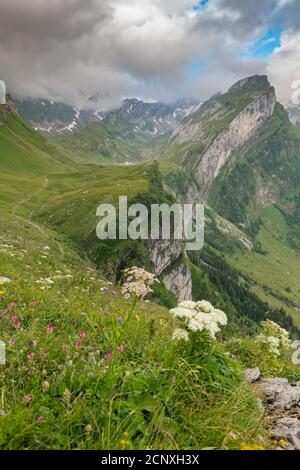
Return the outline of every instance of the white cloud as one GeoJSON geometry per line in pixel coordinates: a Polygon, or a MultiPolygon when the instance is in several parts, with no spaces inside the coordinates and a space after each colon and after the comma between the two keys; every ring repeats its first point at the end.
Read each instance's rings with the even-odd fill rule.
{"type": "Polygon", "coordinates": [[[296,82],[300,80],[300,33],[286,32],[282,34],[281,41],[281,47],[275,50],[267,68],[267,72],[272,83],[275,86],[279,100],[285,104],[293,101],[293,96],[295,95],[296,87],[296,82]]]}

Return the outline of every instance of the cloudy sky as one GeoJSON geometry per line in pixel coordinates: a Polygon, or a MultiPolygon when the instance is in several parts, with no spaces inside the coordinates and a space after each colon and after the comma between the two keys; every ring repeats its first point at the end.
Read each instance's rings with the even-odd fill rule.
{"type": "Polygon", "coordinates": [[[279,100],[288,102],[300,87],[300,0],[50,0],[0,0],[0,79],[5,80],[11,93],[21,97],[41,98],[64,102],[80,107],[92,106],[98,108],[115,106],[125,97],[134,96],[150,100],[171,101],[182,97],[203,100],[215,92],[224,90],[240,78],[253,74],[268,74],[278,91],[279,100]]]}

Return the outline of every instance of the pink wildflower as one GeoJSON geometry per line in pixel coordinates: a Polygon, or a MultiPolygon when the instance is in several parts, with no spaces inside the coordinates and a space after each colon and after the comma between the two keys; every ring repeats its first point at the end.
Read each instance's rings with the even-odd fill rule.
{"type": "Polygon", "coordinates": [[[110,350],[104,355],[104,359],[107,361],[111,360],[113,356],[113,354],[112,350],[110,350]]]}
{"type": "Polygon", "coordinates": [[[53,326],[50,322],[50,324],[48,324],[47,329],[48,334],[49,333],[53,333],[53,326]]]}
{"type": "Polygon", "coordinates": [[[83,346],[83,342],[81,341],[76,341],[75,344],[75,348],[78,349],[79,349],[83,346]]]}
{"type": "Polygon", "coordinates": [[[32,399],[30,395],[25,395],[23,398],[23,399],[26,404],[30,402],[32,399]]]}

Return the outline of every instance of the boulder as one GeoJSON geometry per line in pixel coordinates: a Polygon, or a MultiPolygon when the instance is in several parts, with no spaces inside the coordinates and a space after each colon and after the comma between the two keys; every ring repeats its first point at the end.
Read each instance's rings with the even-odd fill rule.
{"type": "Polygon", "coordinates": [[[251,369],[252,368],[246,369],[244,371],[244,376],[246,381],[250,383],[252,383],[256,382],[260,378],[261,372],[259,368],[257,367],[256,367],[251,369]]]}
{"type": "Polygon", "coordinates": [[[277,420],[276,424],[271,433],[273,438],[278,442],[282,439],[286,442],[285,449],[290,450],[300,450],[300,417],[285,417],[277,420]]]}
{"type": "Polygon", "coordinates": [[[299,407],[299,414],[300,412],[300,387],[299,383],[292,386],[287,379],[281,378],[268,378],[266,379],[261,379],[257,386],[258,386],[259,390],[263,392],[267,402],[270,406],[273,411],[285,411],[293,409],[291,408],[299,407]]]}

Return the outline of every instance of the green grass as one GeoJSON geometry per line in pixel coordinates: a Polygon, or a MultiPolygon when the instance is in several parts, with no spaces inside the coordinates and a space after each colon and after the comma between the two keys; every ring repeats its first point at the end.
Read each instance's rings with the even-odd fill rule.
{"type": "Polygon", "coordinates": [[[7,364],[0,367],[1,416],[0,421],[0,449],[198,449],[204,447],[239,448],[242,441],[255,441],[260,431],[260,416],[253,393],[244,383],[239,366],[224,356],[221,344],[215,343],[212,349],[200,350],[196,365],[185,353],[185,349],[176,347],[170,339],[175,324],[168,310],[155,304],[139,303],[134,310],[131,301],[124,300],[117,287],[117,297],[111,293],[115,287],[108,285],[92,263],[83,259],[63,240],[41,225],[39,230],[25,222],[12,220],[2,226],[0,242],[1,274],[12,278],[12,283],[1,286],[0,307],[2,314],[0,337],[7,345],[7,364]],[[35,281],[50,278],[54,284],[40,284],[35,281]],[[116,321],[121,315],[125,321],[121,324],[116,321]],[[106,285],[109,290],[104,293],[99,290],[106,285]],[[27,404],[24,397],[31,398],[27,404]],[[20,322],[19,329],[13,326],[20,322]],[[54,330],[48,332],[50,324],[54,330]]]}
{"type": "MultiPolygon", "coordinates": [[[[119,195],[127,194],[131,200],[140,195],[148,202],[164,196],[153,180],[153,165],[140,165],[125,167],[83,164],[27,127],[18,119],[3,115],[0,128],[0,204],[1,216],[0,239],[0,276],[11,277],[12,283],[0,285],[0,338],[7,344],[7,364],[0,367],[0,449],[7,449],[239,449],[242,442],[255,443],[263,438],[268,446],[255,393],[244,381],[242,371],[254,344],[237,352],[235,361],[227,356],[234,346],[219,339],[213,342],[201,336],[192,355],[187,344],[176,344],[170,339],[177,324],[167,309],[152,301],[164,298],[166,304],[173,307],[174,301],[160,284],[149,303],[143,302],[135,303],[122,297],[119,285],[112,285],[107,281],[105,261],[110,259],[113,266],[128,248],[119,246],[114,252],[102,245],[99,251],[93,237],[95,252],[85,245],[96,226],[96,207],[102,202],[116,202],[119,195]]],[[[194,296],[230,305],[198,266],[193,266],[194,296]]],[[[276,209],[276,215],[267,213],[258,237],[265,248],[272,248],[272,223],[280,224],[279,240],[275,250],[285,248],[286,225],[276,209]]],[[[258,258],[247,259],[244,251],[240,258],[228,257],[242,271],[249,272],[252,260],[257,264],[253,278],[260,282],[258,258]]],[[[138,263],[147,263],[140,246],[132,245],[138,263]]],[[[298,290],[293,291],[286,296],[298,301],[298,290]]],[[[288,256],[292,264],[291,251],[282,251],[281,256],[288,256]]],[[[295,280],[298,274],[296,257],[293,265],[295,280]]],[[[269,284],[274,287],[283,271],[269,284]]],[[[132,262],[132,256],[124,260],[124,267],[132,262]]],[[[283,370],[292,376],[285,363],[283,370]]]]}
{"type": "Polygon", "coordinates": [[[0,304],[1,319],[0,336],[7,346],[7,364],[0,367],[0,449],[158,449],[239,448],[242,441],[255,441],[260,431],[260,416],[255,396],[243,380],[240,366],[226,357],[219,342],[199,348],[196,357],[190,358],[184,346],[179,348],[170,340],[175,323],[167,309],[155,303],[139,303],[135,306],[122,297],[118,286],[109,285],[103,274],[101,265],[96,266],[80,249],[80,239],[96,226],[95,207],[102,201],[115,201],[120,193],[131,197],[149,190],[149,167],[106,167],[79,165],[25,126],[16,118],[0,128],[1,205],[0,254],[1,275],[13,279],[10,284],[1,285],[0,304]],[[101,292],[102,286],[107,286],[107,292],[101,292]],[[116,321],[121,315],[124,323],[116,321]]]}
{"type": "Polygon", "coordinates": [[[261,215],[263,224],[260,229],[257,238],[266,252],[265,256],[259,253],[243,251],[245,252],[236,252],[236,256],[228,256],[227,259],[229,263],[256,281],[259,287],[256,291],[265,301],[267,298],[269,303],[274,306],[284,306],[292,316],[296,325],[300,326],[300,314],[295,308],[288,305],[280,298],[286,298],[297,306],[300,306],[300,289],[298,281],[300,277],[300,253],[291,247],[288,242],[289,227],[287,225],[281,212],[273,206],[269,206],[263,210],[261,215]],[[267,287],[277,295],[267,295],[263,291],[267,287]]]}

